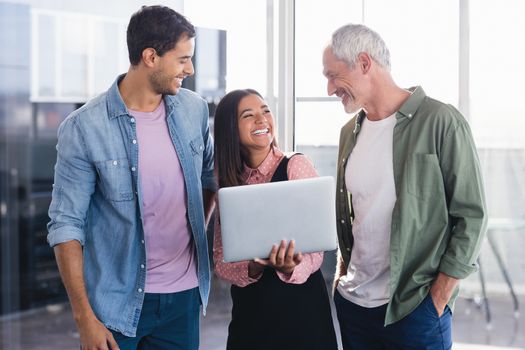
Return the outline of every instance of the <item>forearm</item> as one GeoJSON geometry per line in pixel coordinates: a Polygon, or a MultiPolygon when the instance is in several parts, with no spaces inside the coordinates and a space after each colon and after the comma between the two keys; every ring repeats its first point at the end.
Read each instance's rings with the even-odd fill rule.
{"type": "Polygon", "coordinates": [[[458,285],[459,281],[458,279],[449,276],[443,273],[439,272],[432,284],[430,291],[433,300],[437,307],[443,309],[449,301],[454,291],[458,285]]]}
{"type": "Polygon", "coordinates": [[[89,302],[84,282],[83,273],[83,264],[82,247],[78,241],[74,240],[59,244],[54,247],[55,254],[61,276],[69,297],[75,321],[79,331],[81,346],[82,349],[119,349],[112,334],[97,318],[93,311],[89,302]]]}
{"type": "Polygon", "coordinates": [[[54,247],[55,254],[59,270],[69,298],[75,320],[78,324],[82,318],[90,318],[95,317],[94,313],[89,302],[84,281],[83,272],[83,264],[82,247],[78,241],[74,240],[59,244],[54,247]]]}

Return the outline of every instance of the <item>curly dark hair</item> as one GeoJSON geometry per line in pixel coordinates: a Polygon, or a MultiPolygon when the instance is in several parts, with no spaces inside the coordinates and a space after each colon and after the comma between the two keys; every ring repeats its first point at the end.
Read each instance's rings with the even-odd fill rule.
{"type": "Polygon", "coordinates": [[[179,40],[183,37],[193,38],[196,34],[194,26],[182,15],[168,7],[158,5],[154,6],[143,6],[140,10],[133,14],[128,25],[127,32],[127,41],[130,64],[137,65],[140,63],[143,50],[147,48],[153,48],[159,56],[174,48],[179,40]]]}

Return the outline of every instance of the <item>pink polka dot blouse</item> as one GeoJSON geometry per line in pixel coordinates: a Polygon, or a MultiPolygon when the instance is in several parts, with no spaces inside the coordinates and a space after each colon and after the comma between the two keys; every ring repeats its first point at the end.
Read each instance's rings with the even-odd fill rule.
{"type": "MultiPolygon", "coordinates": [[[[235,285],[242,287],[258,281],[258,278],[252,278],[248,276],[248,261],[229,263],[223,262],[223,253],[219,214],[219,208],[217,202],[215,217],[215,229],[213,254],[215,265],[215,271],[219,277],[230,282],[235,285]]],[[[270,182],[273,175],[284,154],[276,148],[272,151],[270,151],[267,157],[257,169],[253,169],[245,165],[242,177],[245,184],[257,184],[270,182]]],[[[282,281],[287,283],[300,284],[305,283],[309,276],[320,268],[323,260],[323,252],[303,254],[303,259],[300,264],[296,266],[292,274],[287,275],[277,271],[277,274],[282,281]]],[[[311,161],[304,155],[299,154],[291,158],[288,164],[287,174],[290,180],[309,178],[318,176],[316,171],[311,161]]]]}

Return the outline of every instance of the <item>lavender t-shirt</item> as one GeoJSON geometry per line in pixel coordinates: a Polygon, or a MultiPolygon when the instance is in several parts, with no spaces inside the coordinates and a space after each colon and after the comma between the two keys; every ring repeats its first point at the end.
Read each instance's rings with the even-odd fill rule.
{"type": "Polygon", "coordinates": [[[194,245],[187,217],[187,197],[181,165],[168,130],[165,107],[162,101],[157,108],[152,112],[129,111],[136,121],[139,156],[138,167],[142,198],[142,210],[146,249],[147,269],[145,291],[149,293],[171,293],[186,290],[198,286],[196,259],[194,245]]]}

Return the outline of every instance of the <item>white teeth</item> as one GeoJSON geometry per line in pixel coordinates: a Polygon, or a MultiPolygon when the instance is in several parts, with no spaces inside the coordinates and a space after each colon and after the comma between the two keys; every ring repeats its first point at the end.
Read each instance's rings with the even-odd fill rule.
{"type": "Polygon", "coordinates": [[[251,133],[254,135],[258,135],[268,133],[269,129],[268,131],[268,128],[264,128],[266,129],[260,129],[253,132],[251,133]]]}

